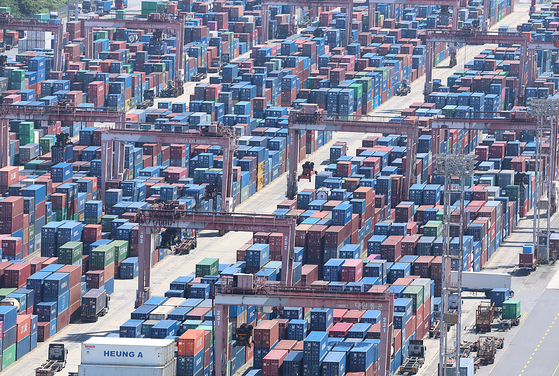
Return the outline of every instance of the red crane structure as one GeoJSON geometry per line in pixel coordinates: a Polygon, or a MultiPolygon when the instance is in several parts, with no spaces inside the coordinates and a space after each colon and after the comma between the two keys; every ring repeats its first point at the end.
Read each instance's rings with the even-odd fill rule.
{"type": "Polygon", "coordinates": [[[150,264],[152,247],[150,232],[152,228],[168,228],[206,230],[236,231],[253,232],[275,232],[282,233],[284,241],[282,252],[282,285],[292,286],[292,281],[296,219],[295,217],[279,217],[274,215],[218,212],[210,213],[181,210],[174,208],[168,210],[163,204],[161,207],[139,210],[139,244],[138,248],[139,266],[138,286],[136,306],[143,304],[150,297],[150,264]]]}
{"type": "Polygon", "coordinates": [[[257,289],[242,290],[228,286],[222,287],[223,293],[216,293],[215,302],[215,310],[216,326],[215,333],[218,352],[215,352],[215,375],[227,375],[226,369],[223,365],[223,360],[228,358],[227,334],[229,317],[228,310],[229,305],[284,306],[297,306],[315,308],[340,308],[366,310],[373,309],[381,311],[381,330],[380,347],[381,361],[378,375],[388,375],[390,367],[394,296],[386,291],[382,293],[371,293],[333,292],[293,287],[293,271],[296,218],[289,216],[281,216],[238,213],[200,213],[182,210],[175,208],[169,209],[162,205],[158,208],[139,210],[139,245],[138,250],[139,264],[138,287],[135,307],[141,306],[150,296],[150,265],[152,246],[151,229],[167,228],[256,232],[278,232],[283,234],[281,284],[257,289]]]}
{"type": "Polygon", "coordinates": [[[122,19],[102,19],[104,18],[84,20],[85,44],[85,58],[93,58],[93,28],[98,27],[123,28],[129,29],[158,30],[173,30],[177,39],[175,72],[174,79],[175,87],[179,89],[179,93],[182,93],[183,83],[181,77],[181,73],[184,69],[184,19],[180,18],[174,19],[169,19],[166,15],[154,14],[151,18],[146,21],[140,20],[122,19]]]}
{"type": "MultiPolygon", "coordinates": [[[[394,122],[394,117],[389,118],[385,117],[334,115],[315,113],[310,114],[299,112],[292,112],[289,117],[288,133],[289,137],[289,167],[287,189],[287,199],[294,199],[297,194],[297,175],[299,144],[298,131],[331,131],[363,133],[383,133],[407,135],[407,152],[406,171],[405,178],[406,182],[405,187],[409,188],[414,181],[413,174],[413,167],[415,159],[416,142],[418,129],[418,124],[415,122],[410,123],[397,118],[400,122],[394,122]]],[[[405,198],[407,199],[408,189],[405,189],[405,198]]]]}
{"type": "Polygon", "coordinates": [[[295,21],[295,7],[331,7],[336,8],[340,6],[346,8],[345,17],[345,40],[346,46],[350,43],[351,37],[351,18],[353,7],[353,0],[338,0],[340,1],[331,0],[262,0],[261,6],[262,8],[262,40],[264,44],[268,40],[269,26],[269,7],[277,5],[284,6],[290,6],[291,8],[290,20],[293,30],[293,24],[295,21]]]}
{"type": "Polygon", "coordinates": [[[381,328],[379,349],[380,359],[378,370],[378,376],[388,376],[390,372],[390,365],[392,346],[394,303],[394,295],[387,292],[376,293],[332,292],[310,287],[291,287],[274,284],[264,285],[260,288],[246,289],[227,287],[223,288],[221,293],[215,292],[215,339],[216,349],[214,357],[215,376],[227,376],[227,367],[223,360],[228,359],[229,343],[226,335],[229,322],[229,305],[236,305],[281,307],[298,307],[344,309],[367,310],[377,310],[381,312],[380,324],[381,328]]]}
{"type": "Polygon", "coordinates": [[[124,144],[128,142],[151,143],[169,143],[211,145],[221,146],[223,149],[223,169],[221,193],[221,204],[222,210],[227,211],[231,204],[232,183],[233,173],[233,162],[236,143],[236,138],[230,127],[224,127],[210,126],[199,131],[190,131],[183,133],[169,133],[157,131],[146,131],[130,129],[105,129],[101,136],[102,159],[101,176],[101,194],[102,200],[104,200],[105,186],[107,179],[113,178],[117,178],[119,173],[122,173],[124,168],[124,144]],[[113,161],[113,151],[115,152],[113,161]],[[113,163],[115,159],[117,163],[113,163]]]}
{"type": "MultiPolygon", "coordinates": [[[[521,48],[520,57],[520,67],[525,66],[525,60],[528,50],[528,41],[527,37],[519,33],[513,32],[508,33],[498,32],[482,32],[474,30],[429,30],[425,37],[425,42],[427,46],[426,54],[425,73],[425,82],[424,93],[426,100],[432,91],[432,75],[435,67],[434,46],[434,42],[473,44],[505,44],[509,45],[516,44],[520,44],[521,48]]],[[[520,104],[523,101],[526,81],[524,69],[520,69],[519,78],[519,87],[517,90],[517,97],[520,104]]]]}
{"type": "MultiPolygon", "coordinates": [[[[376,17],[374,17],[376,9],[377,4],[391,4],[391,15],[395,14],[394,13],[394,5],[399,4],[412,5],[429,5],[453,7],[454,13],[458,14],[457,13],[460,6],[460,0],[440,0],[442,1],[434,0],[367,0],[369,19],[369,29],[376,26],[376,17]]],[[[453,21],[452,30],[457,30],[458,26],[458,16],[452,17],[453,21]]]]}
{"type": "Polygon", "coordinates": [[[86,122],[112,123],[119,127],[123,127],[126,119],[124,112],[109,111],[105,108],[65,106],[44,106],[22,105],[0,105],[0,167],[5,167],[9,165],[9,120],[34,121],[63,121],[86,122]]]}
{"type": "Polygon", "coordinates": [[[63,23],[56,23],[52,20],[26,19],[17,19],[8,14],[0,15],[0,29],[5,29],[23,31],[53,32],[53,48],[54,52],[53,57],[53,70],[60,71],[62,70],[62,56],[61,51],[63,44],[63,23]]]}

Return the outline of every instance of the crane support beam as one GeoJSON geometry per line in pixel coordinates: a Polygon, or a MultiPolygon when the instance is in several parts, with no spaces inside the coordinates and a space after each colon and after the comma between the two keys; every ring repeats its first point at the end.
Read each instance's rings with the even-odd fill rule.
{"type": "MultiPolygon", "coordinates": [[[[398,4],[403,4],[412,6],[419,5],[444,6],[452,7],[457,11],[460,5],[460,0],[440,0],[442,1],[434,0],[367,0],[368,5],[369,23],[369,29],[376,26],[374,22],[375,18],[374,16],[376,8],[376,4],[389,4],[393,5],[398,4]]],[[[453,23],[453,28],[456,29],[458,25],[453,23]]]]}
{"type": "Polygon", "coordinates": [[[62,71],[62,66],[61,52],[63,45],[63,23],[55,23],[50,20],[26,19],[15,19],[10,16],[0,19],[0,29],[6,30],[29,31],[40,31],[51,32],[53,33],[54,67],[56,71],[62,71]]]}
{"type": "Polygon", "coordinates": [[[175,77],[175,85],[182,87],[181,72],[184,68],[183,62],[184,54],[184,20],[180,19],[174,20],[149,21],[109,19],[93,19],[84,21],[85,37],[85,54],[86,58],[93,58],[93,28],[98,27],[116,28],[154,30],[170,30],[174,31],[177,39],[175,77]]]}
{"type": "Polygon", "coordinates": [[[136,304],[138,306],[144,303],[149,298],[151,246],[149,228],[168,228],[217,230],[251,232],[278,232],[283,234],[281,282],[287,286],[291,286],[293,270],[296,218],[287,216],[283,217],[268,215],[218,212],[210,213],[201,213],[183,210],[171,209],[149,209],[139,210],[139,267],[138,288],[136,304]]]}
{"type": "Polygon", "coordinates": [[[0,105],[0,167],[5,167],[9,165],[9,120],[34,121],[64,121],[114,123],[118,126],[124,126],[126,112],[107,111],[106,109],[65,106],[28,106],[0,105]]]}
{"type": "MultiPolygon", "coordinates": [[[[501,32],[482,32],[474,30],[428,30],[425,39],[427,47],[426,56],[426,68],[425,72],[426,78],[424,92],[426,100],[432,91],[432,72],[435,66],[434,61],[434,42],[473,44],[505,44],[507,45],[520,44],[520,66],[524,66],[528,51],[528,41],[527,37],[519,33],[509,32],[505,33],[501,32]]],[[[520,86],[517,92],[517,98],[519,103],[523,102],[525,83],[525,70],[521,69],[519,75],[519,80],[520,86]]]]}
{"type": "Polygon", "coordinates": [[[284,6],[286,5],[294,7],[334,7],[332,8],[343,7],[346,9],[345,16],[345,33],[346,41],[345,39],[346,46],[350,44],[351,36],[351,18],[353,7],[353,0],[340,0],[342,1],[327,0],[323,1],[319,0],[288,0],[284,1],[280,0],[262,0],[261,4],[262,10],[262,40],[264,44],[269,38],[269,7],[279,5],[284,6]]]}
{"type": "MultiPolygon", "coordinates": [[[[190,132],[181,134],[150,131],[144,131],[128,129],[106,129],[101,135],[102,142],[114,143],[122,145],[127,142],[151,143],[186,144],[194,144],[215,145],[223,147],[223,171],[221,191],[221,204],[222,210],[227,211],[228,202],[232,191],[232,180],[233,162],[235,147],[235,138],[230,134],[219,135],[213,136],[200,134],[199,132],[190,132]]],[[[112,153],[102,153],[102,159],[107,161],[102,161],[101,194],[102,199],[104,200],[105,184],[108,177],[115,177],[115,172],[111,173],[113,166],[113,157],[112,153]]],[[[121,151],[118,161],[118,166],[123,166],[123,160],[124,156],[121,151]]],[[[115,147],[115,151],[120,149],[120,147],[115,147]]]]}
{"type": "MultiPolygon", "coordinates": [[[[233,289],[232,293],[216,293],[215,297],[216,319],[216,343],[219,349],[228,349],[227,344],[223,341],[227,341],[226,331],[228,327],[228,305],[244,305],[261,306],[296,307],[371,310],[381,310],[381,328],[379,349],[381,361],[379,366],[378,375],[386,376],[390,373],[391,345],[393,326],[394,302],[394,295],[387,293],[336,293],[310,288],[292,288],[280,286],[266,285],[261,291],[257,290],[243,291],[237,294],[233,289]]],[[[225,376],[227,367],[223,367],[223,357],[227,358],[227,350],[216,352],[215,369],[215,376],[225,376]]]]}
{"type": "MultiPolygon", "coordinates": [[[[408,137],[407,146],[407,156],[405,168],[406,172],[405,179],[405,186],[409,188],[414,182],[412,165],[413,166],[415,162],[415,156],[416,142],[414,141],[418,136],[418,126],[416,122],[410,123],[402,122],[400,123],[388,121],[393,118],[365,116],[328,115],[316,113],[310,114],[295,112],[290,114],[288,127],[289,143],[289,165],[287,195],[287,199],[294,199],[297,193],[297,186],[296,188],[298,162],[299,140],[298,131],[333,131],[363,133],[381,133],[405,135],[408,137]]],[[[406,189],[404,195],[407,200],[408,189],[406,189]]]]}
{"type": "Polygon", "coordinates": [[[450,129],[470,130],[515,131],[533,131],[537,130],[537,123],[532,121],[518,121],[495,119],[464,119],[454,118],[450,119],[446,118],[437,118],[432,120],[430,124],[432,128],[437,129],[443,128],[450,129]]]}

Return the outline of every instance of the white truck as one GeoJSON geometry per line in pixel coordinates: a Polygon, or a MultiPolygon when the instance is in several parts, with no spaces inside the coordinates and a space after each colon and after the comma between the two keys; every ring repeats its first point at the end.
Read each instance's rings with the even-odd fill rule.
{"type": "MultiPolygon", "coordinates": [[[[511,298],[514,294],[512,287],[512,280],[511,275],[504,273],[494,273],[472,272],[462,272],[462,291],[484,292],[486,296],[490,296],[492,290],[496,288],[505,288],[509,290],[511,298]]],[[[451,282],[454,286],[457,282],[457,272],[453,271],[451,273],[451,282]]]]}

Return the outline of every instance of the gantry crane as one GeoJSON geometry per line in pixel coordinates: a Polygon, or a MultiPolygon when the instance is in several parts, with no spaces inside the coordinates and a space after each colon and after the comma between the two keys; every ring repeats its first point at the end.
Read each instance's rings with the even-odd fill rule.
{"type": "Polygon", "coordinates": [[[399,4],[403,4],[412,6],[417,5],[431,5],[443,7],[453,7],[454,14],[453,19],[452,30],[458,30],[458,19],[457,15],[460,4],[460,0],[410,0],[368,0],[366,1],[368,8],[369,20],[369,29],[376,26],[376,17],[374,17],[376,9],[377,4],[391,4],[391,15],[394,15],[394,5],[399,4]]]}
{"type": "MultiPolygon", "coordinates": [[[[432,75],[434,67],[434,42],[476,44],[505,44],[509,45],[516,44],[520,44],[521,48],[520,55],[520,66],[524,67],[524,61],[527,53],[528,39],[525,35],[514,32],[482,32],[470,29],[468,30],[428,30],[425,36],[425,42],[427,46],[426,54],[425,71],[426,78],[425,81],[424,93],[426,100],[432,91],[432,75]]],[[[519,79],[519,86],[517,90],[517,97],[520,104],[524,98],[525,78],[525,70],[520,68],[519,79]]]]}
{"type": "Polygon", "coordinates": [[[138,247],[139,267],[138,286],[136,306],[143,304],[150,297],[150,263],[153,246],[151,242],[151,229],[169,228],[205,230],[260,232],[277,232],[283,234],[282,265],[281,280],[283,285],[292,286],[292,275],[293,271],[296,218],[289,216],[278,217],[274,215],[218,212],[196,212],[184,210],[162,204],[158,207],[147,209],[139,210],[139,243],[138,247]]]}
{"type": "Polygon", "coordinates": [[[418,125],[416,121],[400,119],[395,119],[401,122],[395,122],[393,117],[375,117],[363,115],[350,116],[344,115],[335,115],[316,113],[310,114],[299,112],[292,112],[289,117],[288,131],[289,135],[289,167],[287,189],[287,199],[294,199],[297,194],[297,173],[299,146],[299,137],[298,133],[301,131],[331,131],[365,133],[385,133],[392,134],[407,135],[407,155],[405,179],[405,186],[404,195],[407,200],[408,188],[414,183],[413,168],[415,161],[416,140],[418,136],[418,125]]]}
{"type": "MultiPolygon", "coordinates": [[[[454,156],[442,156],[441,161],[436,161],[442,168],[437,173],[445,176],[445,224],[443,234],[444,249],[443,254],[443,297],[442,302],[439,374],[445,374],[449,359],[454,359],[457,365],[459,361],[459,357],[461,338],[461,288],[462,243],[464,207],[464,176],[473,173],[473,161],[465,156],[454,156]],[[453,192],[460,192],[460,239],[459,248],[456,252],[449,249],[450,236],[448,224],[452,210],[450,197],[453,192]],[[457,284],[451,283],[451,260],[457,261],[458,269],[457,284]],[[448,327],[455,327],[455,349],[451,348],[452,342],[448,337],[448,327]],[[460,183],[456,184],[449,178],[460,176],[460,183]],[[454,298],[455,307],[452,306],[451,297],[454,298]]],[[[547,242],[547,256],[549,259],[550,216],[549,210],[547,218],[547,229],[540,229],[539,212],[537,205],[542,191],[539,186],[543,178],[541,169],[543,165],[539,159],[543,137],[549,135],[550,139],[549,168],[546,176],[547,182],[548,196],[556,175],[555,170],[557,163],[557,121],[553,116],[537,118],[525,114],[525,116],[514,119],[455,119],[442,117],[433,119],[430,124],[433,129],[477,130],[488,131],[535,131],[536,143],[536,193],[533,198],[533,207],[534,211],[533,222],[534,229],[533,242],[536,250],[540,236],[546,236],[547,242]],[[550,125],[545,124],[550,120],[550,125]]],[[[459,374],[458,366],[455,373],[459,374]]]]}
{"type": "Polygon", "coordinates": [[[528,45],[527,54],[528,63],[527,76],[527,82],[526,87],[532,87],[536,78],[536,67],[537,67],[535,54],[537,50],[559,50],[559,40],[554,41],[530,41],[528,45]]]}
{"type": "Polygon", "coordinates": [[[229,325],[229,305],[235,305],[278,307],[298,307],[366,310],[377,310],[381,311],[380,323],[381,327],[380,335],[378,376],[386,376],[390,375],[390,366],[392,343],[394,304],[394,295],[388,292],[388,288],[379,293],[369,292],[358,293],[352,292],[331,292],[314,287],[298,288],[281,285],[264,283],[261,287],[254,284],[252,289],[235,288],[231,285],[222,287],[222,292],[215,292],[215,341],[217,348],[222,351],[215,351],[214,366],[216,376],[227,376],[227,367],[223,367],[223,358],[228,359],[229,347],[227,332],[229,325]]]}
{"type": "Polygon", "coordinates": [[[123,127],[126,118],[124,112],[109,111],[105,108],[65,106],[43,106],[21,105],[0,105],[0,167],[5,167],[9,165],[9,120],[34,121],[92,122],[105,123],[112,123],[119,127],[123,127]]]}
{"type": "Polygon", "coordinates": [[[181,77],[184,70],[184,18],[179,18],[173,19],[164,14],[155,13],[150,15],[147,21],[127,19],[105,19],[101,18],[88,20],[84,20],[85,44],[85,58],[93,58],[93,28],[103,27],[112,28],[138,29],[149,30],[170,30],[174,32],[177,39],[175,72],[174,79],[175,88],[178,95],[182,95],[183,91],[183,80],[181,77]]]}
{"type": "Polygon", "coordinates": [[[282,6],[291,6],[290,17],[291,29],[296,31],[295,12],[295,7],[312,7],[315,9],[319,7],[331,7],[336,8],[341,6],[345,8],[345,40],[344,42],[346,46],[350,43],[351,37],[351,24],[353,5],[353,0],[284,0],[262,0],[261,4],[262,10],[262,40],[264,44],[268,39],[269,27],[269,6],[279,5],[282,6]]]}
{"type": "Polygon", "coordinates": [[[62,70],[62,56],[61,51],[63,44],[63,23],[55,23],[51,20],[27,19],[16,19],[8,13],[4,13],[0,15],[0,29],[7,30],[51,32],[53,33],[53,48],[54,52],[53,57],[53,70],[60,71],[62,70]]]}
{"type": "Polygon", "coordinates": [[[137,143],[169,143],[208,145],[215,145],[223,147],[223,169],[221,193],[221,206],[223,211],[231,211],[232,201],[231,196],[232,188],[233,162],[236,143],[236,138],[231,128],[220,126],[208,126],[199,131],[189,131],[182,133],[170,133],[158,131],[145,131],[129,129],[105,129],[101,135],[102,158],[101,175],[101,196],[104,201],[105,185],[107,178],[117,178],[119,173],[123,172],[124,164],[124,145],[126,142],[137,143]],[[113,164],[113,148],[115,153],[116,164],[113,164]]]}

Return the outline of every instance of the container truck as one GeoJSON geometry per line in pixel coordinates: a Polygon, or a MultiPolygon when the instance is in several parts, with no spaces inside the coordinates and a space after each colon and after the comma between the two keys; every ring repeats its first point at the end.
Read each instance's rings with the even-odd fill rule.
{"type": "Polygon", "coordinates": [[[81,317],[82,321],[91,322],[96,322],[100,316],[104,316],[108,312],[109,308],[109,304],[110,298],[104,289],[92,289],[83,296],[82,301],[82,308],[81,317]]]}
{"type": "Polygon", "coordinates": [[[112,5],[112,1],[104,0],[97,0],[96,3],[96,13],[101,14],[101,15],[108,14],[111,10],[112,5]]]}
{"type": "MultiPolygon", "coordinates": [[[[512,288],[512,279],[510,275],[505,273],[493,273],[471,272],[462,272],[462,291],[485,292],[486,297],[490,297],[492,290],[496,288],[505,288],[509,290],[511,296],[515,295],[511,288],[512,288]]],[[[451,282],[453,285],[457,283],[457,272],[451,271],[451,282]]]]}
{"type": "Polygon", "coordinates": [[[55,343],[48,344],[49,345],[47,362],[43,363],[41,366],[36,369],[35,374],[37,376],[52,376],[66,367],[67,361],[68,351],[63,344],[55,343]]]}

